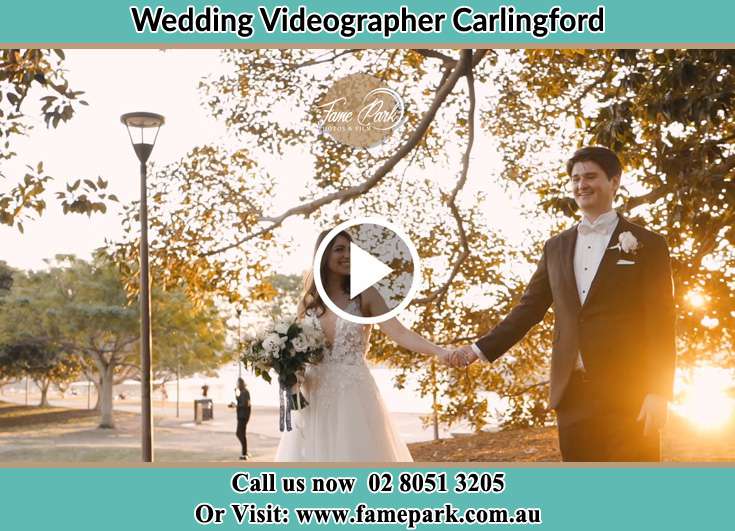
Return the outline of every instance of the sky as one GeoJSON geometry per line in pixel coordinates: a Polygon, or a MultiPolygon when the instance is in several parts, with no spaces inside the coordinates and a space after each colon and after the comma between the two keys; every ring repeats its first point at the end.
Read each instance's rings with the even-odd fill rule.
{"type": "MultiPolygon", "coordinates": [[[[4,167],[9,175],[22,175],[23,165],[44,161],[45,172],[58,178],[49,188],[55,192],[71,179],[102,177],[109,182],[109,190],[117,195],[123,204],[139,196],[138,164],[119,116],[130,111],[150,111],[165,115],[167,121],[160,133],[151,159],[154,164],[162,166],[180,159],[193,147],[207,143],[228,141],[227,131],[223,123],[212,118],[202,104],[196,87],[203,76],[225,71],[217,50],[172,50],[67,50],[66,55],[67,78],[74,89],[85,91],[84,98],[90,106],[79,106],[73,120],[54,129],[47,129],[41,121],[28,137],[14,140],[14,148],[19,156],[4,167]]],[[[41,219],[25,223],[25,235],[12,228],[0,225],[0,248],[4,251],[0,258],[16,268],[37,269],[45,267],[44,260],[58,254],[73,254],[86,258],[107,239],[114,240],[121,235],[119,206],[114,204],[106,215],[83,216],[62,214],[60,205],[50,197],[47,210],[41,219]]],[[[468,181],[463,193],[466,198],[482,190],[490,197],[486,210],[489,226],[500,231],[512,240],[520,238],[526,224],[518,223],[516,199],[509,196],[493,183],[492,174],[500,170],[499,156],[482,147],[488,140],[481,131],[477,139],[468,181]]],[[[270,157],[262,162],[271,174],[284,176],[277,189],[276,211],[293,205],[303,191],[308,175],[293,170],[310,164],[306,150],[296,148],[286,157],[270,157]]],[[[320,228],[308,221],[292,220],[284,225],[284,235],[295,238],[297,245],[283,263],[282,272],[301,273],[310,262],[313,243],[320,228]]],[[[436,179],[454,183],[457,174],[453,170],[445,175],[437,174],[436,179]]]]}

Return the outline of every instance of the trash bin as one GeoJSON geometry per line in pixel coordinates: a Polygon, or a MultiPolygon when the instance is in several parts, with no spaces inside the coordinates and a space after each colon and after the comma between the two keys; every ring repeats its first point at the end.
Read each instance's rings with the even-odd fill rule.
{"type": "Polygon", "coordinates": [[[211,420],[213,419],[213,401],[210,399],[200,399],[194,401],[194,419],[196,424],[200,424],[204,421],[211,420]]]}
{"type": "Polygon", "coordinates": [[[202,422],[203,410],[202,405],[200,400],[195,400],[194,403],[194,418],[195,424],[201,424],[202,422]]]}

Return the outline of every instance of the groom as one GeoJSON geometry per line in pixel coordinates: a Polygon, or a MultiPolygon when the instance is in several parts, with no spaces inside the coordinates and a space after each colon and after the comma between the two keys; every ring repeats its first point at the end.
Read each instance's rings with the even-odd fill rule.
{"type": "Polygon", "coordinates": [[[669,253],[663,237],[627,220],[611,207],[620,184],[621,164],[616,154],[607,148],[594,146],[577,150],[566,166],[575,200],[583,214],[581,223],[549,239],[544,246],[543,254],[523,296],[507,317],[476,343],[457,348],[450,358],[455,366],[467,365],[479,358],[491,362],[503,355],[543,318],[550,306],[554,306],[554,328],[550,385],[550,406],[557,411],[560,450],[564,461],[660,461],[660,430],[666,421],[667,403],[672,394],[675,359],[675,315],[669,253]]]}

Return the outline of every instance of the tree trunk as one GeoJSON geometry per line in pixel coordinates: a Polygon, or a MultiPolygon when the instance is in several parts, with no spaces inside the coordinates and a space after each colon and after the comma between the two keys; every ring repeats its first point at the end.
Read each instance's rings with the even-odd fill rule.
{"type": "Polygon", "coordinates": [[[96,379],[92,381],[95,387],[96,399],[94,410],[100,413],[102,409],[101,400],[102,393],[101,392],[102,387],[100,382],[96,379]]]}
{"type": "Polygon", "coordinates": [[[99,428],[114,428],[113,413],[113,379],[114,365],[110,364],[101,373],[101,387],[98,401],[100,405],[101,419],[99,428]]]}
{"type": "Polygon", "coordinates": [[[48,394],[49,384],[50,383],[46,382],[41,385],[39,385],[39,387],[41,391],[41,397],[39,405],[39,407],[49,407],[50,405],[48,401],[48,394]]]}

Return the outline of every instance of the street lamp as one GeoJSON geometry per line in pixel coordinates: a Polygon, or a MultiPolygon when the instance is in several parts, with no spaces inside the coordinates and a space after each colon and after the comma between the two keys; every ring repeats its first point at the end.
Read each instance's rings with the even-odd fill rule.
{"type": "Polygon", "coordinates": [[[242,370],[242,345],[241,324],[241,320],[242,308],[237,308],[236,313],[238,320],[238,351],[237,355],[238,373],[238,379],[242,377],[241,368],[242,370]]]}
{"type": "Polygon", "coordinates": [[[121,121],[126,127],[134,150],[140,163],[140,221],[141,227],[140,250],[140,279],[141,339],[141,407],[142,429],[142,457],[145,462],[153,462],[153,432],[151,408],[151,383],[152,377],[151,352],[150,278],[149,273],[148,236],[147,181],[147,171],[146,164],[155,144],[159,131],[165,120],[162,115],[146,112],[134,112],[121,115],[121,121]]]}

